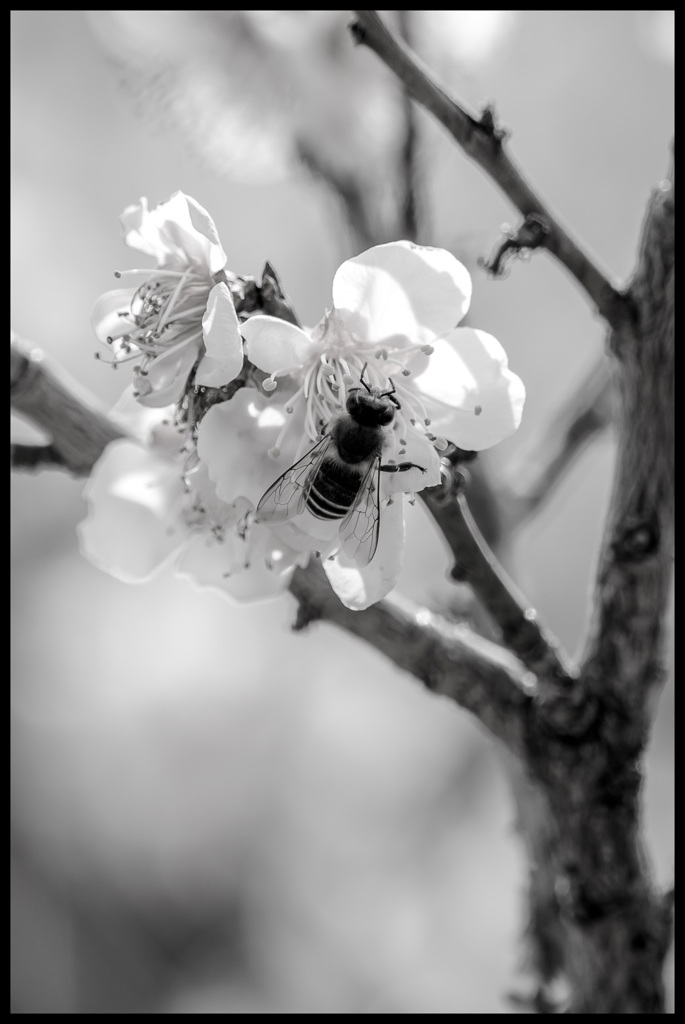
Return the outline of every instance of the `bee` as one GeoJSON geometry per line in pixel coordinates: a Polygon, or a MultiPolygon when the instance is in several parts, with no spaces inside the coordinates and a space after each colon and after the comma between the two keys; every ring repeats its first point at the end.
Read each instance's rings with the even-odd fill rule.
{"type": "Polygon", "coordinates": [[[376,551],[380,526],[380,472],[405,472],[415,467],[425,473],[425,468],[411,462],[384,465],[382,459],[386,428],[390,426],[400,405],[392,379],[388,378],[392,390],[384,391],[364,379],[365,363],[360,376],[360,385],[349,389],[345,411],[335,418],[318,442],[271,485],[257,504],[254,520],[259,523],[278,523],[292,519],[306,511],[321,520],[341,520],[339,532],[343,550],[360,566],[369,565],[376,551]]]}

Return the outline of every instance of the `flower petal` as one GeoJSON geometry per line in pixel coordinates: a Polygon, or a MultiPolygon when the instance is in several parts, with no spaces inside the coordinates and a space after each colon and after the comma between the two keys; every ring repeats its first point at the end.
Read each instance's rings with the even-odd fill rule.
{"type": "Polygon", "coordinates": [[[363,568],[359,568],[343,551],[322,563],[330,583],[342,603],[352,610],[363,610],[385,597],[395,586],[401,570],[404,542],[404,514],[403,499],[399,498],[381,509],[381,520],[378,546],[372,561],[363,568]]]}
{"type": "Polygon", "coordinates": [[[415,379],[415,386],[438,406],[433,419],[451,442],[467,450],[481,450],[492,446],[514,432],[520,424],[525,397],[525,388],[519,377],[508,369],[506,353],[496,338],[484,331],[468,328],[456,328],[443,340],[436,342],[426,370],[415,379]]]}
{"type": "Polygon", "coordinates": [[[246,343],[246,355],[258,368],[270,374],[281,370],[289,372],[298,368],[314,356],[319,349],[302,329],[281,319],[264,315],[254,315],[241,325],[241,331],[246,343]]]}
{"type": "Polygon", "coordinates": [[[205,209],[193,199],[178,190],[166,201],[149,210],[145,197],[125,209],[120,217],[126,245],[155,257],[159,265],[167,263],[185,264],[192,262],[207,266],[210,276],[223,269],[226,263],[226,255],[220,243],[217,231],[213,221],[205,209]]]}
{"type": "Polygon", "coordinates": [[[109,412],[110,419],[118,425],[130,438],[134,437],[144,444],[152,444],[158,453],[170,457],[177,455],[182,443],[181,434],[178,428],[174,426],[174,407],[152,408],[142,406],[139,400],[135,397],[132,385],[128,385],[109,412]]]}
{"type": "Polygon", "coordinates": [[[224,269],[226,262],[226,255],[220,243],[218,232],[210,215],[197,201],[177,190],[166,204],[162,204],[164,220],[164,233],[173,242],[194,262],[207,265],[211,276],[224,269]]]}
{"type": "Polygon", "coordinates": [[[344,311],[344,318],[351,333],[364,341],[379,343],[386,339],[405,336],[413,342],[427,341],[453,328],[464,316],[470,305],[472,287],[469,272],[452,254],[443,249],[419,246],[407,241],[399,241],[374,247],[343,263],[335,274],[333,285],[333,302],[337,311],[344,311]]]}
{"type": "Polygon", "coordinates": [[[293,551],[312,553],[316,550],[324,557],[336,550],[340,545],[339,531],[340,527],[340,520],[327,520],[314,517],[308,510],[290,520],[279,523],[269,524],[270,529],[279,542],[284,543],[293,551]]]}
{"type": "Polygon", "coordinates": [[[229,401],[215,405],[205,414],[198,428],[197,449],[200,459],[205,463],[219,498],[231,504],[239,495],[249,498],[255,505],[266,489],[294,460],[295,447],[302,435],[301,419],[288,415],[283,408],[253,389],[243,387],[229,401]],[[281,442],[282,455],[278,462],[268,456],[268,451],[274,447],[286,423],[292,436],[288,444],[281,442]]]}
{"type": "Polygon", "coordinates": [[[189,376],[197,359],[201,343],[199,338],[192,341],[184,340],[156,357],[148,364],[145,375],[135,374],[134,381],[138,399],[144,405],[156,408],[164,407],[180,400],[186,387],[189,376]]]}
{"type": "Polygon", "coordinates": [[[208,587],[238,601],[262,600],[279,596],[286,588],[289,582],[294,561],[282,552],[270,552],[272,541],[267,528],[253,525],[246,539],[234,531],[227,531],[223,540],[219,541],[206,534],[193,535],[177,566],[177,574],[188,579],[199,587],[208,587]]]}
{"type": "Polygon", "coordinates": [[[161,458],[134,442],[125,439],[110,443],[96,464],[83,492],[88,504],[88,516],[77,528],[81,551],[94,565],[125,582],[143,582],[152,578],[171,558],[185,539],[186,535],[178,517],[178,509],[184,498],[183,484],[177,465],[165,458],[161,458]]]}
{"type": "Polygon", "coordinates": [[[201,360],[194,380],[197,385],[219,388],[231,381],[239,374],[243,364],[243,349],[238,319],[230,291],[225,283],[219,283],[213,287],[209,295],[206,311],[202,320],[203,332],[206,354],[201,360]]]}

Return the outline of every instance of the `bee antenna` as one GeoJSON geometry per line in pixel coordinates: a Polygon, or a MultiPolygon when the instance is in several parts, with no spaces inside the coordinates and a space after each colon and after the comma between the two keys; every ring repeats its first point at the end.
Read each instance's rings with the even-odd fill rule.
{"type": "Polygon", "coordinates": [[[368,362],[365,362],[360,375],[360,381],[364,386],[369,394],[371,393],[371,388],[367,382],[364,378],[364,374],[368,365],[368,362]]]}

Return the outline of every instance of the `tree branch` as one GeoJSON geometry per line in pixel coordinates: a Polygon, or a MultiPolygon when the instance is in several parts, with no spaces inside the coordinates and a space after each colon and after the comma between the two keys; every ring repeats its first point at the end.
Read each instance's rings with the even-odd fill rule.
{"type": "Polygon", "coordinates": [[[355,40],[373,50],[399,80],[410,95],[436,118],[448,131],[467,155],[487,173],[524,217],[522,228],[527,239],[523,247],[543,246],[566,267],[586,292],[606,321],[616,327],[632,317],[632,307],[629,298],[613,286],[547,208],[504,149],[505,132],[496,125],[492,107],[486,107],[480,119],[471,116],[437,84],[417,57],[388,30],[375,11],[353,11],[356,19],[350,27],[355,40]]]}
{"type": "Polygon", "coordinates": [[[469,584],[490,615],[500,634],[502,643],[533,673],[537,681],[536,711],[545,729],[559,736],[573,737],[586,734],[596,714],[597,702],[579,682],[576,672],[568,665],[556,641],[541,624],[536,613],[505,573],[481,536],[452,470],[442,485],[424,489],[419,495],[434,519],[455,559],[450,575],[455,580],[469,584]]]}
{"type": "Polygon", "coordinates": [[[470,712],[512,751],[521,755],[523,748],[524,726],[536,689],[535,682],[516,658],[503,648],[472,632],[467,626],[453,623],[396,595],[359,612],[348,609],[339,600],[331,588],[320,563],[312,560],[306,570],[296,569],[289,589],[300,605],[295,628],[301,629],[318,619],[328,621],[370,644],[405,671],[410,672],[432,692],[448,697],[470,712]]]}
{"type": "Polygon", "coordinates": [[[66,469],[65,462],[52,444],[39,445],[31,445],[16,443],[10,443],[10,465],[11,469],[32,471],[49,468],[66,469]]]}
{"type": "Polygon", "coordinates": [[[615,482],[597,576],[595,602],[582,673],[592,688],[603,688],[626,708],[631,708],[634,725],[646,736],[646,716],[653,707],[652,694],[661,683],[662,671],[660,663],[664,624],[672,579],[674,522],[674,450],[675,400],[674,375],[675,340],[674,335],[674,187],[666,184],[654,192],[645,218],[637,268],[629,289],[640,316],[638,323],[611,333],[608,344],[615,360],[620,406],[618,418],[619,442],[615,482]]]}
{"type": "Polygon", "coordinates": [[[11,333],[11,406],[17,412],[27,417],[46,432],[52,439],[42,464],[67,470],[78,477],[87,475],[108,443],[124,434],[96,407],[94,400],[59,368],[48,365],[41,351],[29,345],[11,333]]]}

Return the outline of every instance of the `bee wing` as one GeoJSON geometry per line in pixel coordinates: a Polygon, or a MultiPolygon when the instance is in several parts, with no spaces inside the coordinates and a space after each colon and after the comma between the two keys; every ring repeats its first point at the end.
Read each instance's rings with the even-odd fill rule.
{"type": "Polygon", "coordinates": [[[380,458],[375,458],[365,474],[356,499],[341,524],[339,532],[344,552],[360,566],[367,566],[374,556],[378,542],[380,519],[379,491],[380,485],[380,458]]]}
{"type": "Polygon", "coordinates": [[[326,435],[314,447],[288,469],[268,488],[259,501],[256,510],[256,522],[266,523],[273,522],[282,522],[295,517],[304,511],[307,497],[313,480],[324,457],[331,440],[330,436],[326,435]]]}

